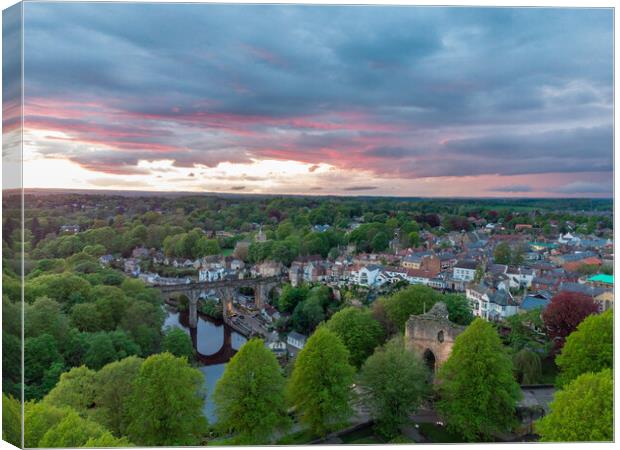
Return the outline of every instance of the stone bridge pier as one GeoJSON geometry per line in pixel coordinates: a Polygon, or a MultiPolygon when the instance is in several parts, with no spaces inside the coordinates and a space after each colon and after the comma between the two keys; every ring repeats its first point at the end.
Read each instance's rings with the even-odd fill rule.
{"type": "Polygon", "coordinates": [[[254,301],[258,310],[262,309],[267,302],[268,298],[269,292],[280,283],[282,277],[270,277],[266,278],[260,278],[221,280],[209,282],[188,283],[173,285],[163,285],[157,286],[164,295],[172,296],[177,295],[186,295],[189,301],[188,321],[191,328],[196,328],[198,320],[198,302],[201,296],[211,290],[215,290],[220,298],[222,302],[224,320],[228,321],[233,310],[233,303],[236,290],[241,287],[250,287],[254,288],[255,296],[254,301]]]}

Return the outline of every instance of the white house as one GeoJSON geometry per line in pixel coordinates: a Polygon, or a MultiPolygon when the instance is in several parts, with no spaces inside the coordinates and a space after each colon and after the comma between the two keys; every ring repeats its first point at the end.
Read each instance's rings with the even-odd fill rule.
{"type": "Polygon", "coordinates": [[[218,266],[213,266],[209,267],[203,267],[199,269],[199,282],[210,282],[224,279],[225,275],[225,268],[221,266],[217,267],[218,266]]]}
{"type": "Polygon", "coordinates": [[[580,244],[581,240],[579,237],[575,236],[570,233],[566,233],[565,235],[560,235],[558,239],[558,243],[563,244],[565,244],[573,246],[577,246],[580,244]]]}
{"type": "Polygon", "coordinates": [[[288,334],[287,339],[287,344],[295,348],[299,349],[303,349],[306,343],[307,339],[308,338],[304,335],[293,331],[288,334]]]}
{"type": "Polygon", "coordinates": [[[525,287],[530,288],[532,284],[532,281],[536,275],[536,273],[534,269],[519,267],[509,267],[505,274],[509,277],[510,283],[510,288],[518,288],[525,287]]]}
{"type": "Polygon", "coordinates": [[[430,282],[438,273],[434,272],[418,269],[407,269],[407,281],[411,284],[415,284],[428,285],[430,282]]]}
{"type": "Polygon", "coordinates": [[[456,263],[453,268],[453,278],[456,280],[467,281],[465,282],[473,281],[475,277],[477,267],[477,263],[475,261],[467,260],[461,260],[456,263]]]}
{"type": "Polygon", "coordinates": [[[475,316],[490,320],[504,319],[518,313],[518,306],[511,294],[504,284],[500,283],[496,289],[490,287],[483,283],[466,288],[466,296],[469,301],[472,308],[472,312],[475,316]]]}
{"type": "Polygon", "coordinates": [[[380,266],[374,265],[369,265],[362,267],[356,271],[352,271],[351,274],[352,281],[356,284],[363,286],[367,286],[372,287],[377,286],[381,284],[381,280],[379,280],[379,275],[382,270],[380,266]]]}

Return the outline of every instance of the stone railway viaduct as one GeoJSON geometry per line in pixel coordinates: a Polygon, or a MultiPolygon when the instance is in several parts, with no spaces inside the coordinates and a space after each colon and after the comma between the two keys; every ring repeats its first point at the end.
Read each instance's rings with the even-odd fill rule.
{"type": "Polygon", "coordinates": [[[258,310],[262,309],[266,302],[269,292],[281,283],[283,277],[275,276],[272,277],[262,277],[242,279],[227,279],[214,281],[210,281],[176,284],[172,285],[164,284],[156,284],[152,286],[159,289],[161,293],[169,298],[180,295],[185,295],[189,300],[189,325],[192,329],[196,328],[198,320],[198,310],[197,305],[200,298],[206,297],[210,291],[215,291],[218,296],[222,301],[224,322],[231,325],[231,314],[233,310],[233,302],[236,290],[245,287],[254,289],[255,297],[255,304],[258,310]]]}

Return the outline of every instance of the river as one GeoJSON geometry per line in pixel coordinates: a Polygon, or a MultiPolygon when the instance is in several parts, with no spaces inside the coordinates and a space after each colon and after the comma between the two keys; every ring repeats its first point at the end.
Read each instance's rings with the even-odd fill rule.
{"type": "Polygon", "coordinates": [[[214,423],[216,419],[212,397],[216,383],[222,375],[227,363],[233,355],[247,340],[244,336],[236,332],[222,322],[218,322],[199,314],[197,328],[193,330],[189,328],[186,313],[180,313],[173,308],[165,306],[166,314],[164,327],[176,327],[182,329],[191,337],[200,365],[199,369],[203,374],[205,379],[204,384],[207,390],[207,396],[204,404],[203,411],[210,423],[214,423]]]}

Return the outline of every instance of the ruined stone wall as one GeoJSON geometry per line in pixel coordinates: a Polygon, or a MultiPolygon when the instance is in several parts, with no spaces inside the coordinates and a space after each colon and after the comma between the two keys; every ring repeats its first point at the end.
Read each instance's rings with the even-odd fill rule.
{"type": "Polygon", "coordinates": [[[456,338],[465,328],[449,321],[447,309],[444,303],[439,302],[428,313],[410,317],[406,324],[405,337],[406,344],[409,349],[418,352],[423,358],[426,351],[429,350],[433,353],[435,360],[434,370],[437,370],[449,357],[456,338]]]}

